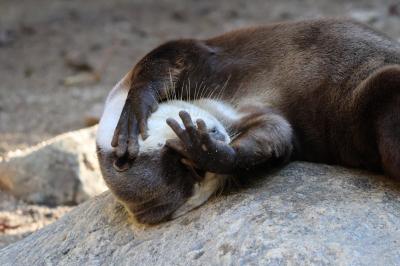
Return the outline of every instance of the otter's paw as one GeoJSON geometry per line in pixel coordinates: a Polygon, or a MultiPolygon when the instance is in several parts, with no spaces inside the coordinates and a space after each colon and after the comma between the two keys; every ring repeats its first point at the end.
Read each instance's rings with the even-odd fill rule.
{"type": "Polygon", "coordinates": [[[150,116],[158,107],[158,103],[152,91],[147,89],[137,89],[129,91],[128,97],[123,107],[119,120],[115,129],[111,145],[114,146],[115,156],[120,159],[127,157],[131,160],[136,158],[139,152],[139,145],[138,138],[140,134],[143,140],[148,137],[147,130],[147,121],[150,116]]]}
{"type": "Polygon", "coordinates": [[[225,174],[231,173],[234,169],[236,153],[234,149],[228,144],[219,140],[214,139],[209,132],[205,123],[202,119],[198,119],[195,126],[190,115],[186,111],[182,111],[178,114],[182,120],[185,129],[182,129],[177,121],[171,118],[167,119],[167,123],[179,138],[179,140],[167,140],[166,145],[174,150],[194,164],[193,166],[204,171],[225,174]]]}

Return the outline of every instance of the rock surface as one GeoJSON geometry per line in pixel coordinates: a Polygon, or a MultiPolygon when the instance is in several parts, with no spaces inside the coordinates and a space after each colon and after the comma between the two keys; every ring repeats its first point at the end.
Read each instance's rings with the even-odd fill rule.
{"type": "Polygon", "coordinates": [[[28,204],[23,201],[18,199],[4,191],[0,191],[0,249],[27,236],[41,228],[56,221],[66,213],[70,211],[73,207],[71,206],[65,206],[49,207],[41,205],[42,206],[28,204]]]}
{"type": "Polygon", "coordinates": [[[102,179],[95,151],[95,145],[94,138],[97,127],[94,127],[64,134],[47,141],[41,143],[31,148],[8,153],[5,157],[0,157],[0,188],[9,192],[13,195],[30,203],[43,204],[52,206],[69,204],[68,205],[80,203],[95,195],[99,194],[107,189],[102,179]]]}
{"type": "Polygon", "coordinates": [[[329,166],[304,163],[294,163],[256,183],[253,187],[231,195],[217,197],[204,206],[180,218],[157,226],[149,227],[135,225],[109,192],[103,194],[81,205],[56,222],[20,241],[0,250],[0,265],[186,265],[237,265],[258,264],[265,265],[320,264],[358,265],[369,264],[392,265],[400,262],[400,185],[385,178],[364,172],[329,166]]]}

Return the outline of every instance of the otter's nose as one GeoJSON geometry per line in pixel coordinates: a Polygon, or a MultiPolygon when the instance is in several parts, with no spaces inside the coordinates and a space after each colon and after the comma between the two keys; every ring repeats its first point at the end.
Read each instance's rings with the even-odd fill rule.
{"type": "Polygon", "coordinates": [[[115,159],[113,163],[113,166],[116,171],[121,172],[127,171],[132,165],[134,159],[130,159],[128,155],[127,154],[123,156],[123,157],[115,159]]]}

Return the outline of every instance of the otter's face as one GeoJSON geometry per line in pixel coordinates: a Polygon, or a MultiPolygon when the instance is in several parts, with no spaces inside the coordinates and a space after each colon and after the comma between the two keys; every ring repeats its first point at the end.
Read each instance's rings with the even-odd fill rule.
{"type": "Polygon", "coordinates": [[[169,219],[178,208],[185,203],[186,200],[191,197],[196,180],[192,173],[180,163],[180,158],[175,152],[168,148],[164,147],[163,148],[144,153],[140,153],[128,170],[124,171],[117,171],[113,165],[115,160],[117,159],[113,153],[105,153],[98,149],[98,155],[103,176],[109,188],[118,199],[136,219],[139,223],[152,224],[157,223],[169,219]]]}
{"type": "Polygon", "coordinates": [[[208,112],[189,103],[180,101],[172,101],[161,104],[156,112],[152,114],[148,122],[148,129],[149,137],[145,140],[139,139],[140,151],[138,156],[126,171],[120,171],[113,165],[120,160],[129,160],[125,158],[117,159],[111,146],[112,136],[127,95],[126,91],[118,84],[115,89],[111,91],[106,103],[105,109],[98,128],[97,143],[98,155],[103,176],[112,193],[118,198],[140,223],[153,224],[179,216],[202,204],[218,189],[219,179],[214,173],[199,173],[203,178],[199,180],[198,175],[181,162],[181,156],[171,149],[165,146],[166,139],[178,138],[166,123],[166,118],[173,118],[177,121],[181,121],[178,114],[182,110],[188,111],[194,120],[200,118],[205,121],[213,137],[222,141],[230,142],[230,138],[222,124],[208,112]]]}

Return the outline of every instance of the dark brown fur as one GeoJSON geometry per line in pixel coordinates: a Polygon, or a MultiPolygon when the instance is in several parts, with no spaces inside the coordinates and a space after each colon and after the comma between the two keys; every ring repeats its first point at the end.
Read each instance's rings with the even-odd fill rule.
{"type": "Polygon", "coordinates": [[[145,136],[147,119],[156,106],[155,95],[162,102],[168,93],[191,100],[197,96],[186,89],[188,83],[203,88],[202,95],[210,96],[215,90],[220,97],[248,115],[245,119],[231,126],[239,132],[239,136],[231,145],[236,149],[234,171],[241,170],[249,171],[263,165],[270,165],[271,160],[286,161],[289,157],[293,159],[363,168],[383,172],[400,179],[400,44],[366,26],[353,21],[331,19],[277,24],[234,31],[206,40],[179,40],[166,43],[157,48],[144,57],[131,72],[127,81],[130,89],[126,105],[118,125],[115,136],[114,145],[119,154],[128,154],[133,159],[137,152],[137,133],[145,136]],[[293,134],[290,138],[278,129],[281,122],[287,121],[293,129],[293,134]]]}
{"type": "MultiPolygon", "coordinates": [[[[371,112],[378,113],[383,101],[388,101],[399,89],[399,80],[400,48],[398,43],[356,22],[335,20],[318,20],[303,22],[278,24],[235,31],[205,41],[191,40],[172,41],[161,46],[142,59],[134,69],[131,76],[131,89],[128,101],[134,101],[134,110],[130,113],[137,116],[142,126],[151,112],[153,102],[145,95],[158,91],[160,95],[166,95],[166,91],[173,88],[164,85],[169,83],[171,68],[176,82],[176,94],[185,94],[183,83],[190,81],[193,86],[202,82],[205,90],[213,90],[226,83],[222,98],[237,106],[248,105],[247,97],[257,96],[258,101],[251,103],[257,106],[268,106],[279,111],[293,126],[298,145],[294,153],[298,159],[374,169],[380,169],[382,165],[376,133],[378,121],[372,121],[371,112]],[[386,67],[380,75],[374,74],[375,71],[381,72],[386,67]]],[[[188,99],[195,95],[182,95],[188,99]]]]}

